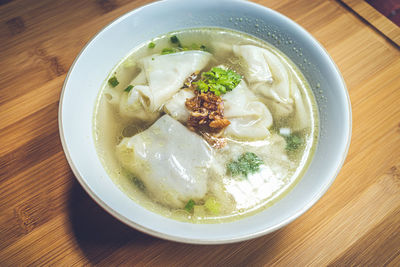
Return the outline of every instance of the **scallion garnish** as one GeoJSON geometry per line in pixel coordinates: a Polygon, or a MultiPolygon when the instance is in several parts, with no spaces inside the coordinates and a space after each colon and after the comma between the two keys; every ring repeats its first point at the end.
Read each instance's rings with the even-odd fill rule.
{"type": "Polygon", "coordinates": [[[150,42],[148,45],[148,48],[152,49],[155,48],[156,44],[154,42],[150,42]]]}
{"type": "Polygon", "coordinates": [[[162,55],[169,54],[171,54],[177,52],[175,49],[171,48],[164,48],[161,52],[162,55]]]}
{"type": "Polygon", "coordinates": [[[124,90],[126,92],[130,92],[133,88],[133,86],[132,85],[128,85],[124,90]]]}
{"type": "Polygon", "coordinates": [[[116,87],[119,83],[119,82],[116,77],[117,76],[115,76],[111,77],[108,81],[108,82],[112,87],[116,87]]]}
{"type": "Polygon", "coordinates": [[[194,208],[195,204],[194,200],[190,199],[185,206],[184,209],[189,212],[192,212],[194,208]]]}

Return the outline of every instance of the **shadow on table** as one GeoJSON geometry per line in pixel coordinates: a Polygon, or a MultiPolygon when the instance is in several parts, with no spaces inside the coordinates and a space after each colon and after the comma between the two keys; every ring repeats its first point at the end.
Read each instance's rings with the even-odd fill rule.
{"type": "Polygon", "coordinates": [[[98,205],[83,189],[75,179],[71,188],[68,205],[70,220],[72,231],[76,237],[76,241],[88,260],[93,263],[97,262],[105,258],[118,249],[123,246],[129,245],[146,246],[154,242],[160,242],[157,238],[152,237],[135,230],[124,224],[109,214],[98,205]]]}
{"type": "Polygon", "coordinates": [[[75,179],[70,191],[69,204],[69,212],[71,227],[76,239],[78,245],[88,261],[93,264],[104,263],[108,262],[114,264],[118,263],[125,264],[129,262],[134,263],[160,263],[172,265],[185,263],[190,264],[201,264],[205,262],[209,262],[211,257],[213,263],[223,264],[234,263],[238,264],[245,263],[257,256],[260,252],[263,254],[268,251],[272,258],[276,251],[275,243],[281,238],[281,230],[259,238],[243,242],[223,245],[192,245],[173,242],[160,239],[142,233],[133,229],[122,223],[106,212],[96,203],[91,199],[75,179]]]}

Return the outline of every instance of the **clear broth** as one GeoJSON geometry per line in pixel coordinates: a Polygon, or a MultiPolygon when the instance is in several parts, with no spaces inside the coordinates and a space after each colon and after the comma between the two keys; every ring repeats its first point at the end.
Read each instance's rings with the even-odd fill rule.
{"type": "MultiPolygon", "coordinates": [[[[104,83],[99,95],[94,114],[94,133],[97,151],[103,165],[111,178],[117,186],[135,202],[154,212],[173,219],[194,223],[214,223],[227,222],[248,216],[267,208],[284,196],[301,178],[310,162],[316,146],[318,131],[318,116],[315,99],[306,80],[295,64],[276,48],[268,43],[245,34],[224,29],[208,28],[198,28],[179,31],[166,34],[155,38],[133,49],[129,55],[116,66],[104,83]],[[223,49],[215,52],[213,48],[216,42],[232,45],[252,44],[266,49],[280,58],[301,92],[303,100],[308,111],[310,126],[300,132],[305,143],[296,151],[288,154],[289,164],[285,166],[286,170],[282,172],[282,176],[264,183],[263,197],[257,196],[252,199],[236,199],[231,203],[225,204],[230,207],[223,207],[223,211],[220,215],[209,214],[193,214],[181,209],[171,209],[152,200],[143,189],[141,184],[127,171],[119,163],[115,153],[115,148],[122,138],[132,136],[146,129],[149,125],[134,123],[128,119],[124,119],[119,116],[118,110],[112,104],[112,95],[109,95],[110,87],[106,81],[111,77],[115,75],[120,83],[118,87],[124,89],[139,72],[135,62],[143,57],[158,53],[164,48],[172,46],[168,38],[174,35],[178,36],[183,45],[201,44],[206,46],[215,57],[204,70],[209,70],[211,66],[224,65],[243,75],[243,71],[246,67],[241,60],[223,49]],[[150,41],[157,45],[152,49],[148,47],[150,41]]],[[[221,171],[214,171],[210,177],[211,186],[223,187],[222,192],[231,194],[230,198],[242,181],[232,179],[228,177],[221,177],[221,171]],[[231,193],[227,188],[231,187],[231,193]]],[[[263,154],[263,141],[251,142],[245,142],[229,140],[228,145],[232,147],[239,147],[238,151],[252,151],[263,154]]],[[[280,128],[290,126],[292,118],[288,118],[274,122],[271,132],[277,134],[280,128]]],[[[230,154],[218,153],[222,165],[230,154]]],[[[279,176],[279,168],[271,165],[269,169],[274,169],[275,176],[279,176]]],[[[263,159],[271,160],[270,156],[266,155],[263,159]]]]}

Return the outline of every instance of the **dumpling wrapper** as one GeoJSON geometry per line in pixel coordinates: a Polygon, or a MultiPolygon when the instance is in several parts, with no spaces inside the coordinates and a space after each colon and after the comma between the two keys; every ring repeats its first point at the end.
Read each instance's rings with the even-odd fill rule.
{"type": "Polygon", "coordinates": [[[231,123],[225,130],[225,135],[244,140],[260,140],[268,137],[270,133],[268,129],[273,123],[273,119],[271,114],[266,105],[259,101],[252,91],[249,90],[245,82],[241,81],[238,86],[231,91],[222,96],[224,103],[224,115],[231,123]]]}
{"type": "Polygon", "coordinates": [[[167,206],[175,208],[183,208],[190,199],[198,200],[204,197],[207,191],[208,174],[207,169],[210,165],[213,157],[211,149],[203,138],[187,129],[186,127],[168,115],[165,115],[160,118],[150,127],[146,130],[132,137],[123,139],[116,149],[117,156],[123,167],[141,179],[145,185],[147,190],[154,199],[167,206]]]}
{"type": "Polygon", "coordinates": [[[212,164],[210,168],[211,179],[216,179],[213,177],[221,177],[221,188],[210,186],[211,192],[215,195],[219,202],[229,205],[229,201],[233,202],[237,209],[243,208],[245,209],[253,207],[269,197],[280,189],[286,183],[290,173],[296,165],[288,158],[286,151],[286,142],[284,138],[277,134],[271,133],[270,137],[264,140],[251,142],[239,143],[228,139],[227,145],[223,148],[215,151],[215,156],[212,164]],[[238,177],[232,177],[226,173],[226,166],[232,159],[236,159],[246,152],[253,152],[263,160],[264,164],[260,166],[260,171],[253,174],[249,174],[245,180],[238,177]]]}
{"type": "Polygon", "coordinates": [[[152,113],[158,114],[164,103],[170,99],[174,94],[178,92],[187,78],[193,73],[197,71],[201,71],[208,63],[213,55],[207,52],[194,50],[195,51],[185,51],[171,54],[161,55],[154,55],[143,58],[137,63],[142,70],[131,83],[134,87],[127,95],[122,97],[120,109],[121,115],[135,119],[142,120],[153,121],[158,116],[152,113]],[[146,113],[148,116],[144,116],[146,113]]]}
{"type": "Polygon", "coordinates": [[[258,95],[262,97],[274,115],[274,118],[277,119],[288,116],[295,112],[294,117],[295,125],[293,130],[300,130],[310,126],[307,109],[300,91],[297,84],[279,57],[266,49],[251,45],[245,45],[241,46],[233,46],[234,54],[241,57],[246,61],[250,71],[246,74],[246,78],[250,83],[250,88],[258,95]],[[272,74],[272,81],[269,80],[272,74]],[[261,70],[257,72],[251,70],[261,70]]]}
{"type": "Polygon", "coordinates": [[[154,121],[159,117],[161,112],[157,111],[151,112],[144,108],[146,101],[148,101],[147,97],[142,95],[139,89],[145,87],[149,86],[137,85],[133,91],[133,89],[128,93],[123,93],[121,96],[119,106],[120,115],[127,118],[131,118],[137,121],[140,121],[150,123],[154,121]]]}
{"type": "Polygon", "coordinates": [[[154,121],[159,117],[160,113],[159,111],[153,112],[148,111],[144,108],[145,104],[142,102],[147,100],[145,96],[143,97],[140,92],[139,88],[144,86],[148,82],[146,77],[145,72],[141,71],[132,81],[130,84],[135,87],[128,93],[122,93],[119,105],[120,115],[124,117],[130,118],[144,122],[148,122],[150,123],[154,121]]]}
{"type": "Polygon", "coordinates": [[[154,55],[142,59],[141,63],[143,67],[143,70],[146,74],[149,90],[138,89],[142,94],[147,96],[150,100],[147,107],[150,111],[156,111],[181,88],[185,80],[192,74],[203,69],[208,63],[212,56],[210,53],[202,51],[185,51],[176,53],[164,55],[154,55]]]}
{"type": "Polygon", "coordinates": [[[243,58],[247,64],[249,70],[245,75],[246,79],[250,84],[250,88],[257,94],[266,99],[266,102],[273,111],[275,118],[289,116],[293,111],[293,100],[290,94],[292,84],[292,80],[285,66],[278,57],[266,49],[251,45],[244,45],[240,46],[234,46],[233,50],[236,56],[243,58]]]}
{"type": "Polygon", "coordinates": [[[296,83],[295,85],[295,82],[291,88],[291,94],[294,100],[295,110],[295,115],[294,113],[295,119],[294,118],[295,124],[293,128],[294,131],[303,129],[310,126],[310,118],[306,115],[310,112],[309,111],[307,107],[304,103],[301,93],[296,83]]]}
{"type": "Polygon", "coordinates": [[[187,109],[185,104],[186,100],[194,97],[195,95],[192,89],[182,89],[171,98],[164,106],[164,112],[165,112],[175,119],[181,122],[185,123],[188,121],[190,114],[189,110],[187,109]]]}
{"type": "MultiPolygon", "coordinates": [[[[224,117],[230,121],[230,125],[227,126],[224,131],[224,135],[241,140],[261,140],[269,136],[269,127],[271,127],[273,123],[273,119],[271,114],[267,107],[264,103],[260,102],[253,92],[249,90],[245,82],[241,81],[237,87],[222,96],[224,103],[224,117]]],[[[188,89],[183,89],[173,96],[173,98],[165,104],[164,111],[180,122],[185,123],[188,121],[190,114],[185,105],[186,98],[191,98],[195,96],[192,90],[188,89]]]]}
{"type": "Polygon", "coordinates": [[[233,51],[235,55],[241,57],[246,61],[247,65],[247,69],[246,78],[249,83],[267,82],[271,84],[273,82],[273,78],[268,64],[266,64],[266,60],[264,56],[265,50],[252,45],[233,45],[233,51]]]}

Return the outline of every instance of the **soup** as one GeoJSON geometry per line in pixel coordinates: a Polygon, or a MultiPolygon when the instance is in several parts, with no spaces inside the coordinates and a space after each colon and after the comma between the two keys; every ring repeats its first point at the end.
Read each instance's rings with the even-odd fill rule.
{"type": "Polygon", "coordinates": [[[313,95],[305,78],[294,64],[277,49],[268,43],[242,33],[221,29],[202,28],[178,31],[157,37],[137,47],[117,65],[107,78],[100,92],[94,113],[94,132],[97,151],[104,167],[113,181],[135,202],[154,212],[177,220],[195,223],[213,223],[226,222],[250,215],[270,206],[292,188],[304,173],[312,157],[318,134],[318,116],[313,95]]]}

